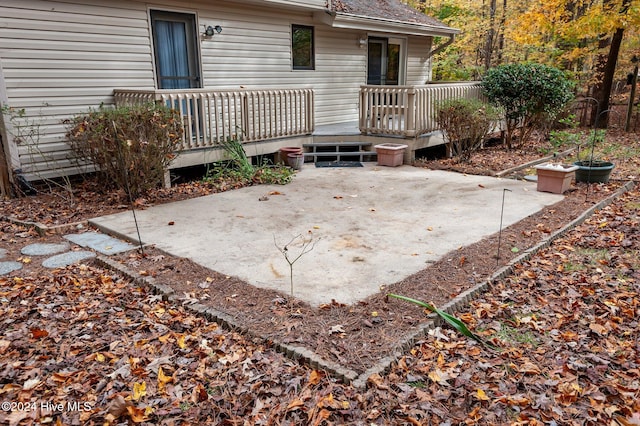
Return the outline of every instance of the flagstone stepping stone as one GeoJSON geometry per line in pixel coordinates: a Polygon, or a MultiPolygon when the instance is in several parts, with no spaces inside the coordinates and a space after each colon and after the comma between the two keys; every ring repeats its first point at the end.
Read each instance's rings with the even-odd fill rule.
{"type": "Polygon", "coordinates": [[[5,275],[17,270],[19,270],[23,267],[22,263],[13,261],[3,261],[5,262],[0,262],[0,275],[5,275]]]}
{"type": "Polygon", "coordinates": [[[6,249],[0,248],[0,259],[4,258],[5,256],[6,258],[7,253],[6,249]]]}
{"type": "Polygon", "coordinates": [[[48,268],[58,268],[68,266],[84,260],[96,257],[96,253],[89,251],[72,251],[60,254],[59,254],[46,259],[42,262],[42,266],[48,268]]]}
{"type": "Polygon", "coordinates": [[[46,256],[52,255],[63,252],[69,250],[70,246],[68,243],[37,243],[35,244],[31,244],[21,249],[21,254],[28,256],[46,256]]]}
{"type": "Polygon", "coordinates": [[[110,236],[105,234],[90,232],[84,232],[86,233],[64,235],[64,238],[74,243],[83,247],[88,247],[101,253],[107,255],[111,255],[136,249],[137,246],[110,236]]]}

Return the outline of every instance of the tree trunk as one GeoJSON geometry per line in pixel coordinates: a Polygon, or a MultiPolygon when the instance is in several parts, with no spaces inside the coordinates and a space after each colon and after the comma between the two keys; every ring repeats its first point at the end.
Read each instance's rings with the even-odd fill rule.
{"type": "MultiPolygon", "coordinates": [[[[594,87],[593,96],[598,102],[596,110],[592,112],[591,119],[591,123],[595,128],[606,129],[608,124],[611,90],[620,49],[624,34],[624,28],[617,28],[612,37],[602,38],[599,43],[599,48],[603,49],[609,47],[608,55],[600,54],[596,66],[596,76],[598,79],[594,87]]],[[[623,0],[620,8],[617,13],[623,15],[627,13],[632,0],[623,0]]],[[[603,7],[605,13],[610,12],[613,6],[613,0],[604,0],[603,7]]]]}
{"type": "Polygon", "coordinates": [[[493,48],[495,35],[495,26],[496,4],[496,0],[491,0],[489,7],[489,21],[484,50],[484,60],[485,70],[487,70],[491,67],[492,59],[493,48]]]}
{"type": "Polygon", "coordinates": [[[0,134],[0,199],[6,199],[11,198],[12,194],[11,181],[11,176],[9,170],[9,164],[5,155],[4,150],[4,146],[2,138],[2,134],[0,134]]]}
{"type": "Polygon", "coordinates": [[[591,123],[595,128],[603,129],[607,128],[609,115],[610,99],[614,76],[621,44],[624,33],[624,28],[617,28],[613,37],[605,39],[600,42],[603,47],[609,46],[608,56],[603,54],[599,58],[596,72],[603,77],[594,87],[594,96],[598,103],[598,108],[592,112],[591,123]]]}
{"type": "Polygon", "coordinates": [[[497,57],[497,63],[502,65],[503,59],[504,41],[505,37],[504,36],[506,19],[507,7],[507,0],[503,0],[503,9],[500,22],[499,29],[498,28],[499,34],[498,38],[497,57]]]}

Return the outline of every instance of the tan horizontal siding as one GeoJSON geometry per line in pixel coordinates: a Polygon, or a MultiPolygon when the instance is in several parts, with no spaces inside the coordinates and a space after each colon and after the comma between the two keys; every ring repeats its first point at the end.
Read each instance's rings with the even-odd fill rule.
{"type": "MultiPolygon", "coordinates": [[[[43,176],[55,175],[56,170],[50,170],[52,158],[58,159],[62,170],[69,171],[74,166],[66,158],[69,153],[64,142],[65,128],[61,123],[64,119],[111,102],[114,88],[153,89],[155,85],[148,10],[154,9],[188,13],[195,12],[199,32],[207,25],[221,25],[222,33],[200,41],[203,86],[211,88],[290,88],[307,87],[315,90],[315,124],[320,125],[357,119],[359,87],[366,83],[366,48],[359,47],[358,40],[365,32],[330,28],[315,22],[312,12],[282,8],[297,3],[322,7],[325,0],[264,1],[264,6],[248,4],[241,0],[197,1],[159,0],[149,3],[137,0],[64,0],[56,1],[34,0],[6,0],[0,3],[0,61],[11,106],[25,108],[28,118],[42,120],[41,151],[53,157],[40,159],[21,148],[23,169],[41,170],[43,176]],[[292,70],[290,30],[292,23],[315,26],[316,70],[292,70]]],[[[408,37],[407,84],[422,84],[430,75],[429,63],[422,60],[430,46],[425,38],[408,37]]]]}
{"type": "MultiPolygon", "coordinates": [[[[105,84],[104,79],[105,69],[95,69],[91,70],[74,68],[55,69],[37,68],[21,70],[13,69],[5,72],[5,78],[19,80],[21,81],[18,87],[24,87],[22,81],[27,81],[33,79],[36,84],[51,82],[54,87],[59,84],[69,86],[69,78],[77,79],[88,84],[100,86],[105,84]],[[47,77],[43,78],[43,72],[47,77]]],[[[109,70],[109,80],[122,81],[130,81],[149,78],[149,72],[145,70],[117,69],[109,70]]]]}
{"type": "MultiPolygon", "coordinates": [[[[54,35],[52,40],[33,40],[13,39],[9,38],[11,42],[10,48],[18,50],[45,51],[50,51],[65,52],[60,50],[64,45],[65,51],[90,52],[104,52],[121,53],[150,54],[151,50],[150,46],[131,44],[117,44],[109,43],[106,39],[101,41],[97,40],[92,43],[76,40],[74,41],[70,36],[68,40],[57,39],[54,35]],[[64,41],[66,43],[60,44],[64,41]]],[[[5,31],[0,30],[0,38],[4,38],[5,31]]],[[[10,50],[2,47],[4,51],[6,49],[7,57],[10,57],[10,50]]]]}
{"type": "Polygon", "coordinates": [[[45,60],[48,62],[52,62],[56,61],[83,67],[85,63],[98,62],[107,67],[115,63],[120,63],[124,65],[131,63],[145,63],[149,68],[149,56],[141,55],[137,53],[118,51],[113,52],[93,51],[82,51],[66,50],[63,58],[59,48],[54,50],[45,50],[39,49],[26,51],[26,50],[7,49],[1,52],[3,62],[10,63],[13,61],[19,65],[24,63],[23,68],[26,68],[26,61],[31,60],[45,60]],[[6,55],[10,52],[10,57],[6,55]]]}
{"type": "MultiPolygon", "coordinates": [[[[40,73],[45,69],[48,73],[55,72],[66,72],[69,70],[79,70],[79,72],[85,72],[84,70],[90,70],[86,72],[98,72],[105,70],[110,70],[113,72],[125,72],[143,70],[148,72],[148,61],[140,62],[123,60],[106,62],[94,60],[85,60],[76,62],[72,62],[67,60],[46,60],[41,58],[35,59],[23,59],[17,60],[13,57],[12,59],[3,61],[5,68],[11,71],[17,69],[20,65],[23,72],[35,72],[40,73]]],[[[7,77],[6,71],[4,76],[7,77]]]]}
{"type": "MultiPolygon", "coordinates": [[[[26,115],[22,123],[39,123],[37,138],[17,146],[22,168],[26,173],[40,171],[49,176],[74,167],[68,159],[71,155],[65,140],[66,127],[62,122],[76,114],[112,101],[112,88],[124,86],[153,88],[152,58],[148,32],[147,10],[145,4],[133,2],[114,2],[110,5],[101,1],[75,2],[24,0],[1,2],[0,15],[4,17],[0,30],[0,60],[10,105],[18,110],[24,108],[26,115]],[[37,148],[28,144],[38,144],[37,148]]],[[[26,131],[13,129],[14,134],[26,131]]]]}
{"type": "Polygon", "coordinates": [[[70,22],[84,22],[88,24],[94,24],[104,22],[109,19],[115,25],[117,25],[117,19],[126,19],[132,17],[132,12],[137,12],[141,9],[140,4],[133,1],[129,2],[122,2],[98,0],[72,1],[43,1],[21,0],[3,0],[3,6],[7,6],[7,10],[3,12],[3,16],[15,16],[23,19],[25,15],[33,16],[41,20],[56,20],[58,14],[64,14],[70,22]],[[12,13],[12,9],[17,11],[17,15],[12,13]]]}
{"type": "Polygon", "coordinates": [[[96,107],[102,104],[108,104],[112,102],[112,95],[98,96],[82,96],[70,97],[65,98],[57,97],[48,98],[42,97],[35,97],[21,98],[15,97],[11,99],[12,105],[19,106],[19,108],[26,108],[33,109],[45,107],[50,108],[54,106],[65,106],[70,114],[89,107],[96,107]]]}
{"type": "Polygon", "coordinates": [[[427,58],[428,54],[431,49],[431,39],[429,39],[418,37],[409,37],[408,42],[407,81],[407,85],[421,85],[431,80],[431,60],[427,58]]]}

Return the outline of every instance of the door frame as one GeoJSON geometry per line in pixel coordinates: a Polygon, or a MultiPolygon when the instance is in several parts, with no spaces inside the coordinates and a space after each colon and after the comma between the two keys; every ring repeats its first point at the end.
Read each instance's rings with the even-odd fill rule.
{"type": "Polygon", "coordinates": [[[148,8],[149,26],[151,45],[153,57],[153,66],[155,85],[156,88],[160,89],[160,84],[158,72],[158,53],[156,47],[156,39],[154,29],[154,21],[159,17],[168,19],[160,19],[170,21],[174,18],[176,22],[184,22],[187,27],[186,32],[187,52],[190,71],[189,72],[191,76],[195,77],[191,83],[189,88],[200,88],[204,87],[203,75],[200,46],[200,39],[198,29],[198,16],[196,12],[186,11],[182,11],[153,7],[148,8]]]}
{"type": "Polygon", "coordinates": [[[404,85],[406,81],[407,55],[407,37],[391,37],[388,35],[384,35],[372,33],[368,35],[366,62],[367,66],[366,79],[366,83],[370,84],[369,72],[370,50],[369,46],[373,43],[380,43],[382,45],[381,72],[381,85],[388,85],[386,81],[389,63],[389,57],[388,53],[390,44],[399,46],[398,53],[399,57],[398,62],[398,76],[397,83],[392,85],[404,85]]]}

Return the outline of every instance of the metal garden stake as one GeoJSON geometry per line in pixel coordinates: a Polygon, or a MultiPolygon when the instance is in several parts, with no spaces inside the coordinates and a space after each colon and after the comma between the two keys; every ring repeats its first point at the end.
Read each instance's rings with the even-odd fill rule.
{"type": "Polygon", "coordinates": [[[496,262],[497,265],[499,265],[500,256],[501,240],[502,229],[503,217],[504,209],[505,195],[506,191],[512,192],[510,191],[512,190],[505,188],[503,190],[502,202],[501,213],[500,222],[499,235],[496,262]]]}

